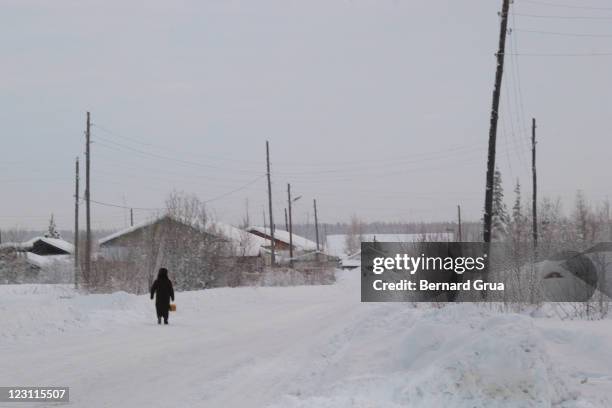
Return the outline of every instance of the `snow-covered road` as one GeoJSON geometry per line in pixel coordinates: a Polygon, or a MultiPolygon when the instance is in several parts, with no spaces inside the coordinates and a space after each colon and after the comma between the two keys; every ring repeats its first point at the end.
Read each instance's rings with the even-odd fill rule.
{"type": "Polygon", "coordinates": [[[576,322],[569,326],[557,321],[510,314],[499,314],[471,305],[454,305],[439,310],[402,304],[360,304],[359,299],[359,276],[343,274],[336,285],[312,287],[220,289],[176,294],[179,311],[171,315],[170,326],[156,325],[153,306],[147,297],[124,294],[80,296],[63,287],[19,286],[0,287],[0,313],[4,320],[0,337],[0,385],[69,385],[71,406],[80,407],[431,407],[608,407],[612,392],[612,363],[610,322],[576,322]]]}

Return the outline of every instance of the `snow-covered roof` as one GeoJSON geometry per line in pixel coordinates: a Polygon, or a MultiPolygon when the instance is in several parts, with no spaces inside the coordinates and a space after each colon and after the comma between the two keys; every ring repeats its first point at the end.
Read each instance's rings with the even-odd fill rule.
{"type": "Polygon", "coordinates": [[[341,260],[341,266],[348,269],[351,268],[356,268],[361,266],[361,251],[359,251],[355,253],[347,256],[341,260]]]}
{"type": "Polygon", "coordinates": [[[59,249],[69,254],[74,254],[74,246],[73,244],[62,239],[55,238],[41,237],[35,237],[27,241],[20,243],[5,243],[0,245],[0,248],[8,248],[25,251],[28,251],[32,249],[36,242],[40,241],[59,249]]]}
{"type": "MultiPolygon", "coordinates": [[[[75,249],[73,244],[62,239],[57,238],[53,238],[41,237],[37,240],[39,240],[57,248],[58,248],[70,254],[74,254],[75,249]]],[[[35,240],[34,243],[36,242],[35,240]]]]}
{"type": "Polygon", "coordinates": [[[356,268],[361,267],[361,260],[359,259],[346,259],[341,261],[341,266],[344,268],[356,268]]]}
{"type": "MultiPolygon", "coordinates": [[[[313,251],[317,249],[316,243],[310,240],[300,236],[293,233],[292,235],[293,246],[299,249],[307,251],[313,251]]],[[[275,229],[274,232],[275,239],[285,243],[289,244],[290,240],[290,236],[289,232],[281,229],[275,229]]],[[[253,226],[246,229],[251,232],[257,232],[266,236],[270,236],[271,233],[269,228],[260,227],[258,226],[253,226]]]]}
{"type": "MultiPolygon", "coordinates": [[[[415,234],[362,234],[362,242],[371,242],[375,241],[380,242],[417,242],[421,241],[438,242],[445,242],[454,240],[454,233],[419,233],[415,234]]],[[[326,235],[326,249],[329,254],[343,258],[347,256],[346,251],[346,234],[326,235]]]]}
{"type": "Polygon", "coordinates": [[[225,223],[215,222],[210,224],[210,230],[214,233],[218,233],[230,241],[235,246],[235,254],[238,256],[255,256],[259,255],[262,248],[263,247],[270,245],[270,241],[249,232],[225,223]]]}
{"type": "Polygon", "coordinates": [[[98,244],[102,245],[110,241],[133,232],[151,225],[157,222],[162,220],[165,216],[161,216],[157,217],[154,217],[146,221],[136,224],[135,225],[118,231],[103,238],[99,239],[98,244]]]}
{"type": "MultiPolygon", "coordinates": [[[[269,241],[234,226],[217,221],[208,223],[204,232],[221,235],[221,238],[225,238],[233,244],[235,249],[236,256],[255,256],[259,255],[261,247],[269,245],[269,241]]],[[[170,214],[156,217],[128,228],[123,229],[99,240],[99,244],[102,245],[122,236],[126,235],[138,230],[154,224],[170,216],[170,214]]],[[[189,224],[180,220],[175,220],[182,223],[189,224]]]]}

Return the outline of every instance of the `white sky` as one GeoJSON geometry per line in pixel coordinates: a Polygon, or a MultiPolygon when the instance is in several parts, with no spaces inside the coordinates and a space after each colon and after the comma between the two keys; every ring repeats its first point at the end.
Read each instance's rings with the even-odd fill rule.
{"type": "MultiPolygon", "coordinates": [[[[462,204],[465,219],[479,219],[482,206],[489,118],[501,0],[337,1],[45,1],[5,0],[0,2],[0,127],[2,131],[0,228],[21,227],[45,228],[52,211],[60,228],[72,228],[74,158],[83,153],[85,110],[93,112],[93,199],[137,207],[160,207],[171,189],[185,190],[208,200],[243,186],[265,172],[265,139],[271,143],[276,220],[281,224],[287,182],[291,182],[294,194],[305,197],[295,205],[295,222],[312,219],[312,198],[318,198],[321,222],[343,221],[354,213],[367,220],[425,221],[454,219],[456,204],[462,204]]],[[[561,196],[568,208],[578,188],[594,203],[612,193],[608,179],[612,107],[610,94],[612,57],[562,57],[508,56],[499,135],[498,162],[505,180],[506,195],[510,204],[514,180],[520,178],[527,199],[531,187],[528,125],[532,116],[538,117],[540,195],[561,196]]],[[[591,16],[611,18],[582,20],[519,16],[512,17],[508,53],[569,53],[612,52],[612,10],[590,10],[548,6],[522,0],[514,0],[515,13],[548,16],[591,16]],[[577,37],[525,32],[517,29],[553,32],[605,34],[610,37],[577,37]]],[[[242,218],[247,197],[253,222],[260,223],[266,198],[264,179],[208,205],[220,220],[236,223],[242,218]]],[[[124,210],[93,206],[94,228],[120,228],[128,221],[124,210]]],[[[605,0],[550,0],[553,4],[610,7],[605,0]]],[[[148,212],[136,211],[137,222],[148,212]]]]}

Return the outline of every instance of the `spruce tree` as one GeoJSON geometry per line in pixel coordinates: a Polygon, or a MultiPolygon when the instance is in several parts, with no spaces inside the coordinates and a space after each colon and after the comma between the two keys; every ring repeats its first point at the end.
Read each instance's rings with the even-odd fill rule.
{"type": "Polygon", "coordinates": [[[48,229],[44,236],[47,238],[50,238],[61,239],[61,235],[60,234],[57,230],[56,225],[54,220],[54,216],[52,213],[51,216],[49,224],[48,229]]]}
{"type": "Polygon", "coordinates": [[[505,239],[508,234],[508,228],[510,221],[510,219],[506,205],[504,201],[504,196],[501,173],[497,168],[494,173],[493,196],[493,200],[492,221],[491,232],[492,240],[500,241],[505,239]]]}
{"type": "Polygon", "coordinates": [[[515,200],[512,209],[511,223],[510,228],[510,232],[512,236],[512,240],[517,244],[524,242],[527,238],[528,227],[527,226],[527,216],[523,212],[522,200],[521,191],[521,186],[518,179],[514,190],[515,196],[515,200]]]}

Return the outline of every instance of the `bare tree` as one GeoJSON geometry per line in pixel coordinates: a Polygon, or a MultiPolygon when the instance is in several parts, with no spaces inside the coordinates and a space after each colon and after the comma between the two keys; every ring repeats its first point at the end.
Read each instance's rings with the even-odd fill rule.
{"type": "Polygon", "coordinates": [[[355,215],[353,215],[350,221],[349,230],[345,238],[345,254],[350,255],[356,253],[360,250],[360,244],[363,238],[363,224],[361,220],[355,215]]]}

